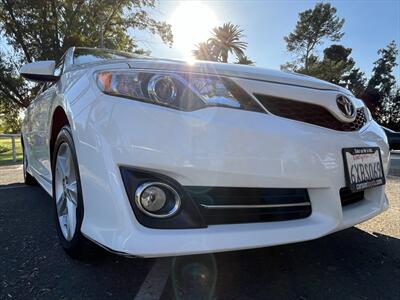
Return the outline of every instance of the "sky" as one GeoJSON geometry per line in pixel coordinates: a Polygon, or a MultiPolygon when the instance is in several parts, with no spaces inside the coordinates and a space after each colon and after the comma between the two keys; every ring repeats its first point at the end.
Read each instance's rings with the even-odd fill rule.
{"type": "MultiPolygon", "coordinates": [[[[160,39],[147,33],[131,32],[142,47],[151,50],[152,56],[159,57],[189,59],[191,44],[207,37],[211,28],[227,21],[238,25],[243,29],[248,46],[246,53],[259,67],[278,69],[283,64],[291,60],[292,56],[287,51],[283,37],[291,32],[295,27],[300,12],[313,7],[318,2],[311,0],[241,0],[189,1],[159,0],[155,14],[157,18],[171,23],[176,42],[171,49],[163,44],[160,39]]],[[[330,2],[337,10],[337,15],[345,19],[343,30],[345,34],[339,43],[353,50],[351,55],[356,62],[358,67],[369,76],[373,67],[373,63],[378,57],[377,51],[394,39],[400,47],[400,0],[339,0],[330,2]]],[[[319,47],[317,53],[321,55],[324,48],[328,46],[333,42],[326,41],[323,45],[319,47]]],[[[400,76],[400,68],[396,68],[395,75],[399,82],[400,76]]]]}

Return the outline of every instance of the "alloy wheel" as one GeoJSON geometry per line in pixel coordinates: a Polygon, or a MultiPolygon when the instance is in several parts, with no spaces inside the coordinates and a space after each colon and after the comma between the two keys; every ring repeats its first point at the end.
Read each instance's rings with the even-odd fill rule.
{"type": "Polygon", "coordinates": [[[75,232],[77,224],[77,205],[78,201],[77,188],[77,178],[71,150],[68,144],[64,141],[59,147],[57,154],[55,170],[55,196],[57,216],[62,233],[64,237],[67,241],[71,241],[75,232]]]}

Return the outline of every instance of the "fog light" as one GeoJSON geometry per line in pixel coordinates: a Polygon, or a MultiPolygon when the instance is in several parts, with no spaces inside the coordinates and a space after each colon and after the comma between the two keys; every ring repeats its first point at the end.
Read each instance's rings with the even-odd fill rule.
{"type": "Polygon", "coordinates": [[[144,209],[148,211],[153,212],[160,210],[165,205],[166,201],[166,195],[162,189],[156,186],[150,186],[144,190],[140,198],[140,201],[144,209]]]}
{"type": "Polygon", "coordinates": [[[163,218],[172,216],[177,213],[180,207],[181,201],[178,193],[170,186],[164,183],[160,182],[148,182],[143,184],[138,187],[135,193],[135,201],[138,208],[144,213],[149,216],[159,218],[163,218]]]}

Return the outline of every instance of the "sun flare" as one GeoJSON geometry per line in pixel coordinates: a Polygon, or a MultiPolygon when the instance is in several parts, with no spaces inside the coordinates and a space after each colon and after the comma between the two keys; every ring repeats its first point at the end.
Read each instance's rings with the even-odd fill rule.
{"type": "Polygon", "coordinates": [[[214,12],[200,1],[187,1],[180,4],[173,13],[169,22],[172,26],[172,30],[174,37],[174,45],[182,54],[185,59],[189,61],[193,61],[192,50],[195,48],[194,45],[209,38],[211,29],[217,25],[217,18],[214,12]]]}

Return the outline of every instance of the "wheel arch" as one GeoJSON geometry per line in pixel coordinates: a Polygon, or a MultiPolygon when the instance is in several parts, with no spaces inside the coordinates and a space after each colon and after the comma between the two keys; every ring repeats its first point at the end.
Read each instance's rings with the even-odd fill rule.
{"type": "Polygon", "coordinates": [[[50,156],[50,162],[54,161],[53,160],[53,155],[54,149],[58,134],[65,125],[69,125],[70,127],[70,123],[69,120],[65,111],[61,106],[57,106],[54,111],[52,117],[51,125],[50,138],[49,144],[50,150],[49,148],[50,156]]]}

